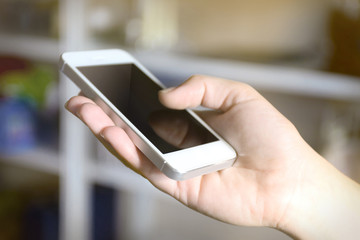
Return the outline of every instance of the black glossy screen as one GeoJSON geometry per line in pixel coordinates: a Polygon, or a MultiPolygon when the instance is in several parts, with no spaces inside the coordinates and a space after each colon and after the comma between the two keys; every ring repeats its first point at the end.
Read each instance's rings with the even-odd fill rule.
{"type": "Polygon", "coordinates": [[[158,100],[158,92],[161,88],[145,74],[134,64],[123,64],[119,65],[108,65],[85,67],[78,67],[79,70],[103,93],[105,97],[125,115],[134,125],[137,128],[163,153],[167,153],[186,148],[215,141],[217,138],[212,134],[185,110],[171,110],[164,107],[158,100]]]}

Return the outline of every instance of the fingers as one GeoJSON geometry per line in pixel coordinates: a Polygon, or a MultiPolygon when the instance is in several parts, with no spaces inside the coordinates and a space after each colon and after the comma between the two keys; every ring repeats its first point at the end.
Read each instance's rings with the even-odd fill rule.
{"type": "Polygon", "coordinates": [[[77,96],[70,99],[65,106],[69,111],[81,119],[91,130],[94,134],[98,136],[104,127],[114,126],[114,122],[110,118],[109,116],[104,113],[100,107],[96,105],[93,101],[83,96],[77,96]]]}
{"type": "Polygon", "coordinates": [[[122,158],[126,160],[125,164],[130,168],[136,172],[140,174],[151,181],[152,181],[156,178],[162,177],[163,175],[157,167],[135,146],[129,137],[124,130],[118,127],[114,126],[112,127],[107,127],[102,130],[101,135],[105,141],[109,143],[112,147],[122,158]]]}
{"type": "Polygon", "coordinates": [[[159,100],[167,107],[175,109],[180,109],[191,108],[199,106],[226,111],[237,103],[250,100],[260,96],[254,89],[247,85],[242,83],[206,76],[197,75],[190,78],[179,87],[167,89],[159,92],[159,100]]]}
{"type": "Polygon", "coordinates": [[[81,95],[72,98],[66,103],[65,107],[85,123],[99,140],[103,143],[106,148],[116,156],[120,157],[120,160],[127,166],[136,172],[147,178],[151,181],[163,181],[167,177],[158,170],[155,165],[140,152],[123,129],[119,127],[115,126],[114,122],[110,118],[104,111],[91,100],[81,95]]]}

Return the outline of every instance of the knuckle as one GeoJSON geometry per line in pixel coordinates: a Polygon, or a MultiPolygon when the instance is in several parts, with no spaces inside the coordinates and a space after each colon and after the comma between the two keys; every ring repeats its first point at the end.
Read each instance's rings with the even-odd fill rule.
{"type": "Polygon", "coordinates": [[[199,81],[201,82],[206,80],[207,78],[207,76],[199,74],[196,74],[192,75],[189,79],[189,81],[193,81],[195,82],[199,81]]]}
{"type": "Polygon", "coordinates": [[[239,93],[242,93],[243,96],[254,97],[258,96],[259,94],[254,87],[253,87],[247,83],[239,82],[237,82],[237,88],[239,93]]]}
{"type": "Polygon", "coordinates": [[[88,102],[87,102],[85,103],[84,103],[79,107],[78,114],[81,118],[85,119],[89,116],[99,113],[99,107],[92,103],[88,102]]]}

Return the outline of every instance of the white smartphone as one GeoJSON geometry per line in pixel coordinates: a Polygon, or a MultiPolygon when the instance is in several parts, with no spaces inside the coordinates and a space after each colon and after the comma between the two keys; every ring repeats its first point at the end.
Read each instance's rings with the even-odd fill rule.
{"type": "Polygon", "coordinates": [[[171,110],[164,107],[158,100],[158,91],[164,88],[163,84],[143,66],[127,52],[117,49],[102,50],[75,52],[69,52],[62,54],[60,61],[60,70],[66,75],[80,88],[84,95],[93,100],[111,117],[115,124],[123,128],[137,147],[165,174],[169,177],[176,180],[183,180],[223,169],[232,166],[237,155],[234,149],[191,110],[171,110]]]}

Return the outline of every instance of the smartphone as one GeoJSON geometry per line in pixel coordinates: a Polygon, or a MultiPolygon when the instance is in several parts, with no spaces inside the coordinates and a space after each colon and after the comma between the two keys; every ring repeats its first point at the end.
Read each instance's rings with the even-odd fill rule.
{"type": "Polygon", "coordinates": [[[63,53],[60,60],[60,70],[80,88],[83,94],[94,101],[109,115],[116,125],[124,129],[137,148],[141,151],[168,177],[177,180],[183,180],[223,169],[232,166],[237,155],[234,149],[190,109],[182,110],[171,110],[163,106],[158,99],[158,92],[165,87],[161,82],[133,57],[125,51],[118,49],[70,52],[63,53]]]}

